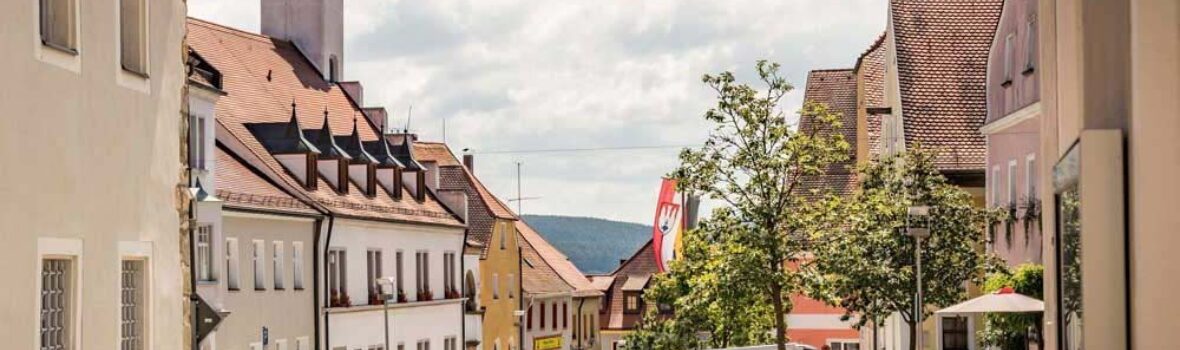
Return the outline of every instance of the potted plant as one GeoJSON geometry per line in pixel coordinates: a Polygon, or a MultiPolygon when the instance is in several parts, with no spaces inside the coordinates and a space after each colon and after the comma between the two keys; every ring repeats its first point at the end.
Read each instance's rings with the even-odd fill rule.
{"type": "Polygon", "coordinates": [[[409,301],[408,300],[407,296],[403,290],[398,290],[397,293],[397,303],[406,303],[409,301]]]}

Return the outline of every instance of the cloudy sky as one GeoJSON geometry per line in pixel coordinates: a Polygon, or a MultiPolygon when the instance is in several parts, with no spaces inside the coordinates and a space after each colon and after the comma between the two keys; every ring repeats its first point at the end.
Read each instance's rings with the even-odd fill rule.
{"type": "MultiPolygon", "coordinates": [[[[565,152],[536,152],[542,150],[692,145],[703,141],[709,126],[701,118],[714,96],[699,82],[702,74],[730,70],[749,82],[755,60],[766,59],[782,63],[784,76],[799,89],[790,94],[782,108],[793,113],[799,107],[807,70],[852,67],[856,58],[884,28],[886,0],[742,0],[738,1],[612,0],[527,1],[515,0],[345,0],[345,79],[362,81],[367,105],[387,107],[397,125],[405,124],[408,107],[413,106],[412,130],[426,140],[442,140],[443,136],[456,153],[468,148],[476,155],[476,174],[501,199],[516,197],[516,162],[522,163],[523,197],[540,197],[522,202],[525,214],[553,214],[598,217],[651,224],[660,179],[677,165],[675,147],[565,152]]],[[[188,0],[190,15],[257,33],[259,26],[259,0],[188,0]]]]}

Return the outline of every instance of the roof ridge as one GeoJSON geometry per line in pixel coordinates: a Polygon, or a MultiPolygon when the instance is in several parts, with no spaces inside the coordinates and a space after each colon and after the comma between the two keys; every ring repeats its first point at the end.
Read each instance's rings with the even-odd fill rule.
{"type": "Polygon", "coordinates": [[[289,43],[291,41],[276,38],[259,33],[255,33],[218,23],[190,16],[186,17],[190,24],[200,25],[209,29],[215,30],[253,40],[261,42],[269,43],[270,40],[275,40],[289,43]]]}
{"type": "Polygon", "coordinates": [[[828,68],[824,69],[813,69],[808,72],[810,73],[833,72],[835,72],[853,71],[853,69],[855,68],[828,68]]]}

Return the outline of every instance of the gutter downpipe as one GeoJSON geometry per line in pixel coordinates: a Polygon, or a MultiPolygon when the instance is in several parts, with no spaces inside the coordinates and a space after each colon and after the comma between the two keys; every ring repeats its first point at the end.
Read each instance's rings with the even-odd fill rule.
{"type": "MultiPolygon", "coordinates": [[[[197,303],[199,299],[197,292],[197,279],[195,275],[195,235],[197,224],[197,207],[199,203],[198,199],[194,196],[190,196],[189,200],[190,206],[188,212],[189,260],[189,275],[190,291],[189,300],[191,311],[191,349],[195,350],[199,349],[199,343],[197,339],[198,331],[199,317],[197,313],[197,303]]],[[[192,188],[195,184],[193,170],[190,166],[188,169],[188,182],[187,187],[192,188]]]]}
{"type": "MultiPolygon", "coordinates": [[[[325,259],[328,253],[334,228],[334,224],[335,214],[329,213],[328,216],[328,227],[327,234],[322,252],[325,259]]],[[[329,328],[330,320],[325,306],[324,308],[316,310],[322,315],[324,323],[324,345],[323,343],[325,349],[330,348],[330,332],[329,328]]],[[[326,264],[322,264],[322,272],[326,278],[328,272],[326,264]]],[[[318,284],[316,288],[320,288],[318,284]]]]}
{"type": "MultiPolygon", "coordinates": [[[[319,298],[319,273],[313,273],[313,308],[318,313],[320,309],[321,302],[319,298]]],[[[321,231],[323,224],[323,217],[316,219],[314,224],[313,241],[318,242],[320,241],[321,231]]],[[[315,342],[317,349],[320,343],[321,333],[321,322],[320,317],[315,317],[314,323],[315,342]]],[[[319,254],[312,254],[313,260],[313,266],[319,266],[319,254]]]]}

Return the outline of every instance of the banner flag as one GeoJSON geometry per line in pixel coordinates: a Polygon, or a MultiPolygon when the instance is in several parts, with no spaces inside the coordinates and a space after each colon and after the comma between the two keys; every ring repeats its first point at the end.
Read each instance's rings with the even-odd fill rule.
{"type": "Polygon", "coordinates": [[[656,264],[660,272],[666,272],[667,262],[674,259],[678,249],[680,236],[685,218],[682,208],[683,199],[676,193],[676,180],[664,178],[662,182],[657,205],[653,228],[653,245],[656,264]]]}

